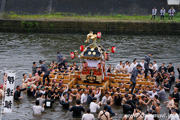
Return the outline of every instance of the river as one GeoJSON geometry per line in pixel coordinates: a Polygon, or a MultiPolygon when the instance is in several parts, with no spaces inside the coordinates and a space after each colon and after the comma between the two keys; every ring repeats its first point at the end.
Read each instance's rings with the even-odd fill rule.
{"type": "MultiPolygon", "coordinates": [[[[59,51],[64,54],[64,56],[68,57],[68,61],[71,63],[74,61],[79,63],[78,57],[73,60],[70,59],[70,52],[75,50],[79,50],[79,46],[83,44],[88,45],[84,43],[87,35],[77,34],[28,34],[6,33],[0,33],[0,66],[1,70],[0,77],[0,83],[4,82],[3,81],[3,74],[4,70],[9,71],[16,72],[16,85],[21,85],[22,75],[24,73],[29,74],[31,71],[32,64],[35,60],[38,64],[39,59],[44,60],[49,64],[52,60],[56,61],[56,52],[59,51]]],[[[180,48],[180,41],[179,36],[139,36],[117,35],[106,35],[102,34],[101,45],[106,49],[112,46],[116,46],[116,54],[111,54],[110,59],[107,64],[111,64],[116,65],[121,59],[124,63],[126,60],[131,61],[136,57],[139,63],[150,51],[154,54],[151,61],[156,60],[159,66],[160,66],[163,61],[167,67],[169,62],[172,62],[175,69],[180,62],[180,48]]],[[[62,110],[61,106],[56,102],[53,108],[47,110],[40,116],[33,116],[32,111],[32,107],[35,103],[35,99],[29,98],[25,95],[22,94],[25,98],[18,102],[14,102],[13,113],[9,114],[3,114],[3,120],[15,120],[19,119],[23,120],[36,119],[62,119],[60,120],[67,119],[65,120],[72,119],[72,113],[62,110]]],[[[112,106],[113,110],[119,114],[120,117],[122,113],[122,108],[120,107],[112,106]]],[[[163,103],[161,113],[168,112],[163,103]]],[[[177,70],[175,70],[177,79],[177,70]]],[[[86,109],[89,106],[85,105],[86,109]]]]}

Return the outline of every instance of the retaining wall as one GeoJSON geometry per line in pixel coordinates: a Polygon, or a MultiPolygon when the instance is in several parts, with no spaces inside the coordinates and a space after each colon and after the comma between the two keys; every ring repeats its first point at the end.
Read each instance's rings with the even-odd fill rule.
{"type": "Polygon", "coordinates": [[[0,32],[7,32],[26,33],[30,32],[35,33],[83,33],[88,33],[91,29],[95,32],[100,31],[103,33],[108,34],[132,34],[143,35],[141,34],[148,35],[180,35],[180,23],[176,23],[172,22],[168,23],[145,22],[106,22],[86,21],[34,21],[28,20],[24,21],[18,20],[0,20],[0,32]]]}

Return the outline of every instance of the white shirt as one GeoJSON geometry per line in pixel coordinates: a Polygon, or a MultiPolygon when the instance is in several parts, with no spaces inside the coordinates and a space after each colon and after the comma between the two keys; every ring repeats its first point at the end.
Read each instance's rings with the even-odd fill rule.
{"type": "Polygon", "coordinates": [[[143,70],[145,70],[144,65],[145,64],[141,62],[140,65],[141,65],[143,70]]]}
{"type": "Polygon", "coordinates": [[[44,96],[45,93],[46,92],[41,90],[40,93],[42,93],[44,96]]]}
{"type": "Polygon", "coordinates": [[[150,94],[150,98],[153,99],[155,95],[158,95],[156,91],[155,93],[152,91],[148,91],[148,94],[150,94]]]}
{"type": "Polygon", "coordinates": [[[161,15],[165,15],[165,9],[161,9],[160,11],[161,15]]]}
{"type": "Polygon", "coordinates": [[[152,15],[156,15],[157,13],[157,9],[152,9],[152,15]]]}
{"type": "Polygon", "coordinates": [[[97,98],[97,103],[100,101],[101,91],[93,97],[97,98]]]}
{"type": "Polygon", "coordinates": [[[154,120],[154,115],[150,114],[146,115],[144,120],[154,120]]]}
{"type": "Polygon", "coordinates": [[[176,13],[175,9],[169,9],[169,11],[168,12],[170,16],[174,16],[175,11],[176,13]]]}
{"type": "Polygon", "coordinates": [[[65,102],[65,98],[63,97],[64,93],[66,93],[68,91],[68,87],[66,90],[65,89],[61,95],[61,101],[65,102]]]}
{"type": "Polygon", "coordinates": [[[39,99],[39,105],[42,106],[43,106],[43,104],[45,100],[44,98],[37,98],[38,101],[39,99]]]}
{"type": "Polygon", "coordinates": [[[126,67],[130,65],[129,64],[125,64],[125,68],[128,68],[126,67]]]}
{"type": "Polygon", "coordinates": [[[93,102],[90,103],[90,108],[89,106],[91,113],[94,113],[98,110],[96,109],[100,109],[100,107],[97,103],[93,102]]]}
{"type": "Polygon", "coordinates": [[[44,111],[44,109],[42,106],[38,106],[34,105],[33,107],[33,111],[34,115],[37,115],[42,114],[40,113],[44,111]]]}
{"type": "Polygon", "coordinates": [[[176,113],[174,114],[170,114],[169,118],[167,119],[172,120],[180,120],[179,117],[180,116],[176,113]]]}
{"type": "Polygon", "coordinates": [[[81,96],[81,104],[88,102],[87,101],[88,95],[86,94],[85,96],[84,92],[81,96]]]}
{"type": "Polygon", "coordinates": [[[121,70],[120,69],[122,66],[123,65],[117,64],[116,67],[117,70],[121,70]]]}
{"type": "Polygon", "coordinates": [[[149,69],[152,69],[153,71],[153,66],[150,67],[149,65],[149,69]]]}
{"type": "Polygon", "coordinates": [[[135,65],[133,62],[130,67],[130,72],[132,72],[135,67],[136,67],[138,63],[136,61],[135,65]]]}
{"type": "Polygon", "coordinates": [[[131,71],[131,70],[130,66],[125,67],[127,68],[127,72],[130,73],[131,71]]]}
{"type": "Polygon", "coordinates": [[[86,113],[85,115],[84,113],[81,120],[95,120],[94,116],[95,115],[91,114],[86,113]]]}
{"type": "Polygon", "coordinates": [[[155,70],[158,70],[158,65],[156,63],[152,65],[154,66],[152,67],[155,67],[155,70]]]}
{"type": "Polygon", "coordinates": [[[101,103],[102,105],[107,104],[107,97],[105,96],[103,96],[101,103]]]}

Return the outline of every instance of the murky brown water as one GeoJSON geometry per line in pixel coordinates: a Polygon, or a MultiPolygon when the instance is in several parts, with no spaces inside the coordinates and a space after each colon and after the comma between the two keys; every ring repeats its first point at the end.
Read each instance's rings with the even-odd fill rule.
{"type": "MultiPolygon", "coordinates": [[[[53,60],[56,60],[56,52],[59,51],[63,53],[64,55],[68,57],[69,62],[73,62],[72,61],[69,56],[69,53],[74,50],[79,50],[79,46],[83,43],[86,38],[86,35],[74,34],[64,34],[66,35],[58,34],[27,34],[5,33],[0,33],[0,66],[1,70],[0,77],[0,84],[3,80],[2,75],[4,69],[16,72],[16,85],[21,84],[22,74],[25,73],[30,73],[31,71],[32,62],[34,61],[38,62],[40,59],[45,60],[49,63],[53,60]]],[[[106,48],[112,46],[116,46],[116,53],[111,55],[110,61],[107,63],[116,64],[121,60],[125,61],[127,60],[131,61],[135,58],[137,58],[139,62],[147,53],[151,52],[154,54],[151,60],[156,60],[159,66],[163,62],[167,63],[172,62],[175,67],[180,63],[180,48],[179,50],[180,45],[180,41],[179,36],[140,36],[108,35],[102,35],[101,44],[106,48]]],[[[54,120],[58,119],[62,120],[65,119],[67,120],[72,119],[72,113],[62,110],[61,106],[59,106],[58,102],[55,103],[53,108],[47,110],[40,116],[33,116],[32,111],[32,106],[34,105],[35,99],[29,98],[28,99],[26,95],[22,95],[25,97],[20,101],[14,103],[13,114],[3,114],[3,120],[11,120],[9,119],[15,120],[19,119],[23,120],[32,119],[36,120],[45,119],[54,119],[54,120]]],[[[113,110],[119,114],[120,117],[122,113],[122,108],[120,107],[113,106],[113,110]]],[[[161,113],[167,112],[163,103],[161,113]]],[[[73,61],[80,62],[77,58],[73,61]]],[[[86,108],[89,106],[85,104],[86,108]]],[[[177,77],[177,70],[176,75],[177,77]]]]}

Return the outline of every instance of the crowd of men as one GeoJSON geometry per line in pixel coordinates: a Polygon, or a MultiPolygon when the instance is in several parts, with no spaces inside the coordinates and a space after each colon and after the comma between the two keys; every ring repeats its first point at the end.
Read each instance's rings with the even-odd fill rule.
{"type": "MultiPolygon", "coordinates": [[[[152,53],[149,53],[139,64],[135,58],[131,64],[128,60],[124,64],[122,60],[120,63],[115,66],[108,65],[106,70],[106,74],[114,73],[131,74],[130,82],[130,87],[131,91],[126,89],[123,97],[120,89],[124,89],[124,83],[121,83],[119,87],[110,87],[103,94],[101,88],[97,87],[92,87],[87,85],[85,89],[81,89],[79,85],[76,86],[76,88],[68,88],[68,85],[64,85],[62,80],[58,83],[54,81],[52,85],[49,85],[49,74],[54,70],[58,70],[63,73],[66,73],[80,70],[76,63],[69,65],[66,58],[58,52],[57,55],[57,63],[52,61],[49,67],[44,60],[39,60],[39,67],[37,67],[36,62],[33,62],[32,71],[27,78],[26,74],[23,74],[22,85],[18,85],[14,94],[14,99],[17,100],[23,99],[23,96],[20,95],[22,91],[26,93],[28,97],[32,97],[36,98],[36,103],[33,107],[33,111],[34,115],[39,115],[45,110],[54,107],[53,104],[58,101],[64,110],[68,110],[73,112],[72,117],[75,118],[82,118],[82,120],[95,120],[94,114],[98,112],[98,118],[101,120],[109,120],[114,118],[112,117],[122,113],[116,113],[112,110],[111,106],[122,106],[124,116],[123,116],[122,120],[157,120],[159,119],[157,115],[161,113],[161,104],[167,104],[166,106],[169,112],[169,120],[179,120],[179,107],[180,93],[179,95],[180,87],[180,76],[177,78],[174,77],[175,69],[170,61],[166,68],[165,63],[162,63],[159,68],[156,61],[151,62],[152,53]],[[135,84],[138,75],[143,75],[146,80],[156,83],[152,86],[145,85],[145,86],[135,84]],[[76,99],[76,105],[70,106],[73,99],[76,99]],[[39,79],[42,73],[44,75],[42,84],[39,79]],[[88,104],[89,108],[85,111],[84,104],[88,104]],[[48,82],[46,85],[45,83],[45,78],[47,78],[48,82]],[[169,92],[168,100],[166,92],[169,92]],[[146,110],[142,110],[142,108],[146,108],[146,110]],[[138,91],[144,91],[141,93],[138,91]],[[82,112],[84,113],[82,116],[82,112]]],[[[4,75],[4,81],[8,80],[7,79],[7,75],[4,75]]],[[[180,73],[180,69],[178,65],[176,70],[180,73]]]]}
{"type": "MultiPolygon", "coordinates": [[[[169,20],[173,20],[174,15],[176,11],[175,10],[172,6],[168,11],[169,16],[169,20]]],[[[160,11],[160,19],[163,20],[164,20],[164,18],[166,11],[164,7],[162,7],[160,11]]],[[[155,20],[157,14],[157,10],[155,6],[152,10],[152,15],[151,20],[155,20]]]]}

